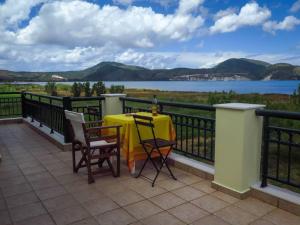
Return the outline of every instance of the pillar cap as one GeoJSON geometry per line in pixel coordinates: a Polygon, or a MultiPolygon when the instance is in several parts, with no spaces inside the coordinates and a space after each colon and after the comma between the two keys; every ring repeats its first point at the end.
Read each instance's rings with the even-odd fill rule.
{"type": "Polygon", "coordinates": [[[126,94],[119,93],[115,93],[113,94],[101,94],[101,96],[106,97],[126,97],[126,94]]]}
{"type": "Polygon", "coordinates": [[[224,109],[242,110],[247,110],[260,109],[265,107],[265,105],[255,104],[238,103],[227,103],[225,104],[217,104],[213,105],[215,108],[224,109]]]}

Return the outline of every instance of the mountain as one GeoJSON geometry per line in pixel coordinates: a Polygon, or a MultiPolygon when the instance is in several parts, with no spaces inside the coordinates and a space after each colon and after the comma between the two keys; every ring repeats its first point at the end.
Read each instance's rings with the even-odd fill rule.
{"type": "Polygon", "coordinates": [[[213,69],[216,73],[231,74],[237,73],[240,74],[244,74],[244,76],[251,80],[263,79],[266,68],[270,65],[262,61],[252,60],[242,58],[240,59],[229,59],[219,64],[215,67],[213,69]]]}
{"type": "Polygon", "coordinates": [[[187,68],[161,69],[148,69],[143,67],[121,64],[123,63],[111,62],[102,62],[92,67],[83,70],[58,72],[17,72],[5,70],[0,70],[0,81],[48,81],[54,78],[58,78],[62,77],[64,80],[77,81],[96,81],[100,80],[105,81],[146,81],[169,80],[300,80],[300,67],[284,63],[272,64],[262,61],[243,58],[232,58],[220,63],[212,68],[195,69],[187,68]]]}
{"type": "Polygon", "coordinates": [[[151,79],[152,73],[152,71],[148,69],[142,67],[126,65],[124,64],[113,62],[103,62],[85,70],[84,71],[87,75],[82,79],[87,80],[108,80],[106,81],[115,80],[121,81],[132,80],[138,80],[151,79]]]}

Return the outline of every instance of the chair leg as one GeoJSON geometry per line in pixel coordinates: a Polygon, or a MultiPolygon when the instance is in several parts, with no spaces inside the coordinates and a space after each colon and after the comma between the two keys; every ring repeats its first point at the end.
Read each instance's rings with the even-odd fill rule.
{"type": "Polygon", "coordinates": [[[120,177],[120,160],[121,162],[120,157],[120,148],[118,145],[117,150],[117,177],[120,177]]]}
{"type": "Polygon", "coordinates": [[[144,169],[146,165],[150,158],[151,161],[151,155],[153,150],[153,148],[150,152],[149,154],[148,151],[145,150],[147,154],[147,159],[145,160],[143,165],[138,174],[135,178],[141,177],[139,176],[143,173],[142,172],[144,169]]]}
{"type": "Polygon", "coordinates": [[[76,169],[76,158],[75,145],[76,144],[72,143],[72,157],[73,171],[74,173],[77,172],[76,169]]]}
{"type": "Polygon", "coordinates": [[[112,173],[114,177],[117,177],[117,175],[110,160],[109,158],[106,158],[106,160],[110,169],[111,169],[112,173]]]}
{"type": "Polygon", "coordinates": [[[103,167],[103,162],[104,164],[105,159],[99,159],[98,162],[98,167],[101,168],[103,167]]]}
{"type": "Polygon", "coordinates": [[[160,155],[161,160],[162,158],[162,163],[161,167],[162,169],[163,165],[165,165],[173,179],[176,180],[178,179],[174,176],[174,175],[169,167],[167,160],[168,156],[173,148],[173,146],[171,146],[165,157],[164,157],[160,151],[158,151],[160,155]]]}
{"type": "Polygon", "coordinates": [[[93,176],[92,175],[91,166],[90,162],[91,164],[91,155],[90,150],[91,149],[87,148],[87,159],[86,163],[87,165],[88,179],[88,183],[90,184],[94,182],[93,176]]]}
{"type": "Polygon", "coordinates": [[[152,187],[154,187],[155,182],[162,169],[164,165],[166,166],[170,174],[174,180],[178,180],[177,179],[174,175],[169,167],[167,160],[168,156],[172,149],[172,145],[164,158],[163,154],[162,154],[158,148],[157,150],[160,156],[159,157],[161,161],[161,166],[160,164],[159,169],[157,166],[154,161],[150,158],[150,159],[156,170],[156,175],[153,181],[152,182],[152,187]]]}
{"type": "Polygon", "coordinates": [[[82,156],[80,160],[76,166],[75,167],[75,171],[73,172],[78,173],[78,170],[83,167],[82,164],[84,161],[86,166],[87,164],[87,149],[85,152],[82,148],[81,153],[82,151],[82,156]]]}

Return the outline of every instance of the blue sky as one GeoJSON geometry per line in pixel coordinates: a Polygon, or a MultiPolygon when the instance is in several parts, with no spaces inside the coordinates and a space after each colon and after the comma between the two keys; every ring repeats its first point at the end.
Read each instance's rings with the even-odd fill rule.
{"type": "Polygon", "coordinates": [[[300,65],[300,0],[239,1],[221,0],[97,0],[28,0],[24,1],[8,0],[0,0],[0,35],[2,39],[0,43],[0,69],[38,71],[69,70],[83,69],[103,61],[114,61],[151,68],[163,68],[186,67],[198,68],[211,67],[229,58],[237,58],[244,57],[262,60],[272,63],[283,62],[300,65]]]}

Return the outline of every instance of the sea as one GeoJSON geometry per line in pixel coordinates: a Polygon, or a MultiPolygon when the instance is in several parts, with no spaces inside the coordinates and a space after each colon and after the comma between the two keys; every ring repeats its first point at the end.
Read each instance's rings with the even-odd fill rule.
{"type": "MultiPolygon", "coordinates": [[[[112,85],[123,85],[127,88],[142,89],[149,89],[165,91],[197,92],[220,92],[224,91],[227,92],[232,91],[243,94],[249,93],[272,94],[291,94],[297,89],[300,84],[300,80],[298,81],[104,81],[106,87],[110,87],[112,85]]],[[[19,84],[36,84],[45,85],[47,82],[13,82],[19,84]]],[[[72,85],[74,82],[56,82],[59,83],[72,85]]],[[[92,84],[96,82],[91,82],[92,84]]]]}

